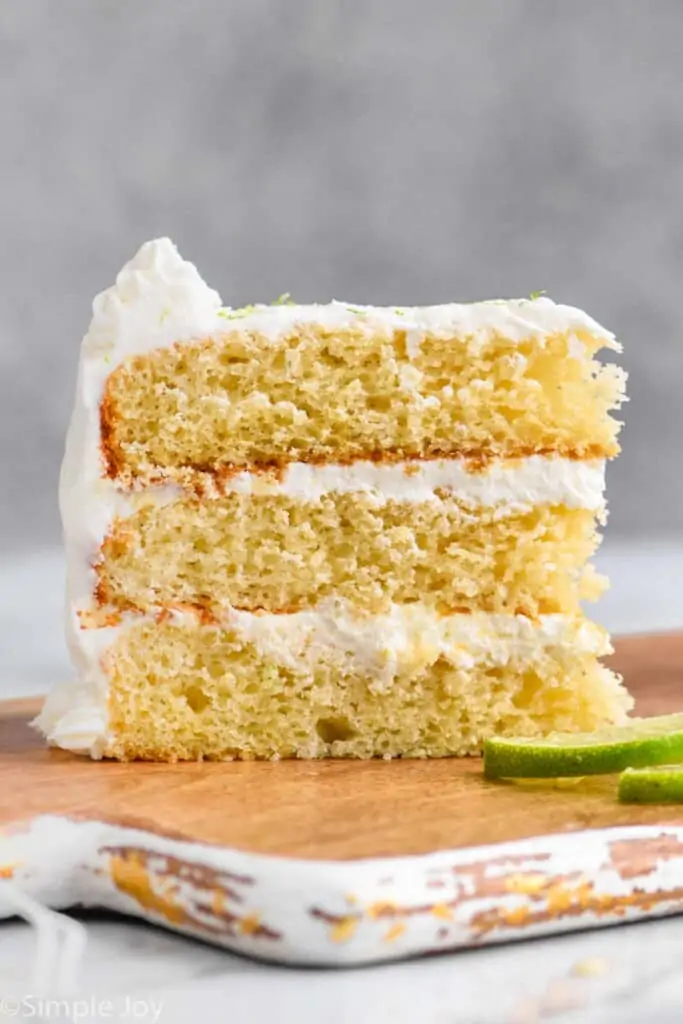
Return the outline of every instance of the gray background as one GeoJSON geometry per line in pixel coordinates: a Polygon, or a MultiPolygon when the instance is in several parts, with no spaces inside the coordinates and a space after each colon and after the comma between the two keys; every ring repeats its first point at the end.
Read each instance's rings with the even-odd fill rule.
{"type": "Polygon", "coordinates": [[[55,487],[75,375],[78,343],[87,325],[91,300],[146,238],[168,233],[230,304],[271,299],[286,290],[298,298],[413,303],[527,294],[534,289],[585,308],[622,337],[631,378],[623,457],[611,470],[611,532],[614,537],[683,535],[682,384],[683,370],[683,4],[680,0],[253,0],[108,0],[0,0],[0,467],[0,545],[7,550],[59,541],[55,487]]]}

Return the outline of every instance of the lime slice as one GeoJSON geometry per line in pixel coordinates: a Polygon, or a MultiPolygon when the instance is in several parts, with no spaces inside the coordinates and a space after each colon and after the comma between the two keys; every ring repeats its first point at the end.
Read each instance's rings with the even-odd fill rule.
{"type": "Polygon", "coordinates": [[[627,768],[683,762],[683,713],[663,716],[630,720],[626,725],[603,728],[589,733],[555,733],[539,738],[515,738],[493,737],[485,742],[484,757],[484,774],[490,778],[553,778],[617,773],[627,768]]]}
{"type": "Polygon", "coordinates": [[[668,764],[655,767],[637,768],[627,768],[621,775],[619,780],[618,795],[620,801],[630,803],[683,803],[683,764],[668,764]]]}

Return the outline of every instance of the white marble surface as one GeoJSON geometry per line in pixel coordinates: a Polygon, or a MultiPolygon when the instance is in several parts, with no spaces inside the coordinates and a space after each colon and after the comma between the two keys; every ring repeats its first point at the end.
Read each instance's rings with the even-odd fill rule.
{"type": "MultiPolygon", "coordinates": [[[[551,1018],[569,1022],[669,1023],[683,1019],[683,977],[680,971],[680,950],[683,943],[683,918],[592,932],[397,965],[346,971],[296,970],[252,963],[215,949],[144,925],[100,914],[84,917],[89,935],[81,998],[95,994],[112,1004],[73,1003],[71,1020],[159,1020],[165,1023],[220,1020],[373,1024],[411,1022],[455,1024],[529,1024],[551,1018]],[[596,960],[600,977],[574,976],[575,965],[596,960]]],[[[0,697],[39,693],[68,670],[61,637],[61,558],[56,551],[14,557],[0,565],[0,697]]],[[[683,600],[679,584],[683,576],[683,542],[666,545],[606,545],[599,566],[612,576],[613,589],[601,605],[599,617],[614,633],[683,627],[683,600]]],[[[3,979],[16,985],[24,977],[34,937],[24,925],[8,922],[0,925],[0,1020],[4,1019],[2,1003],[3,979]]],[[[36,1019],[37,1001],[9,1007],[15,1019],[36,1019]]],[[[43,1019],[56,1019],[58,1009],[43,1005],[43,1019]]]]}
{"type": "MultiPolygon", "coordinates": [[[[126,1008],[134,999],[148,1008],[138,1019],[151,1021],[156,1007],[162,1024],[188,1024],[191,1020],[270,1024],[423,1024],[532,1024],[549,1019],[579,1024],[679,1024],[683,1016],[683,980],[680,970],[683,918],[618,927],[397,964],[351,970],[299,970],[251,962],[141,924],[101,915],[84,917],[89,933],[83,987],[73,999],[108,998],[121,1011],[113,1019],[127,1020],[126,1008]],[[582,976],[582,969],[600,969],[596,976],[582,976]]],[[[16,983],[31,955],[33,940],[26,926],[7,922],[0,927],[0,989],[3,977],[16,983]]],[[[83,1019],[97,1021],[97,1013],[83,1019]]]]}

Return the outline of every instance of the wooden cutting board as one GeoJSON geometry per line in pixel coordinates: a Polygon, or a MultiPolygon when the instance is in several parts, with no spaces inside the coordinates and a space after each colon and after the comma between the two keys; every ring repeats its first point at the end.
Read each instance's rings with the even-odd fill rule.
{"type": "MultiPolygon", "coordinates": [[[[24,894],[50,906],[93,905],[127,913],[254,957],[290,963],[345,965],[367,963],[674,913],[683,909],[683,807],[630,807],[617,804],[614,778],[593,778],[562,788],[551,782],[524,784],[486,782],[479,760],[166,764],[95,762],[47,748],[29,725],[39,702],[19,701],[0,705],[0,878],[13,877],[24,894]]],[[[639,715],[663,714],[683,708],[683,634],[622,639],[613,660],[636,698],[639,715]]],[[[0,881],[0,897],[9,891],[0,881]]]]}
{"type": "MultiPolygon", "coordinates": [[[[167,765],[163,764],[94,762],[46,747],[28,724],[39,708],[35,701],[0,703],[0,823],[48,812],[141,821],[154,827],[195,839],[262,853],[311,858],[336,859],[415,854],[530,837],[539,834],[622,824],[683,822],[683,809],[622,807],[614,801],[614,780],[596,779],[562,791],[543,783],[531,787],[484,781],[479,759],[412,761],[241,762],[167,765]]],[[[657,636],[625,638],[617,642],[613,665],[623,674],[643,716],[683,710],[683,634],[657,636]]]]}

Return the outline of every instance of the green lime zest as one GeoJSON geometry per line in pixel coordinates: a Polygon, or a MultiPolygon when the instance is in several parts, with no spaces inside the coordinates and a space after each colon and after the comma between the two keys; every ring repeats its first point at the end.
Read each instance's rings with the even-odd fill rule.
{"type": "Polygon", "coordinates": [[[217,316],[229,320],[239,319],[245,317],[258,310],[259,306],[252,304],[236,309],[221,309],[217,312],[217,316]]]}

